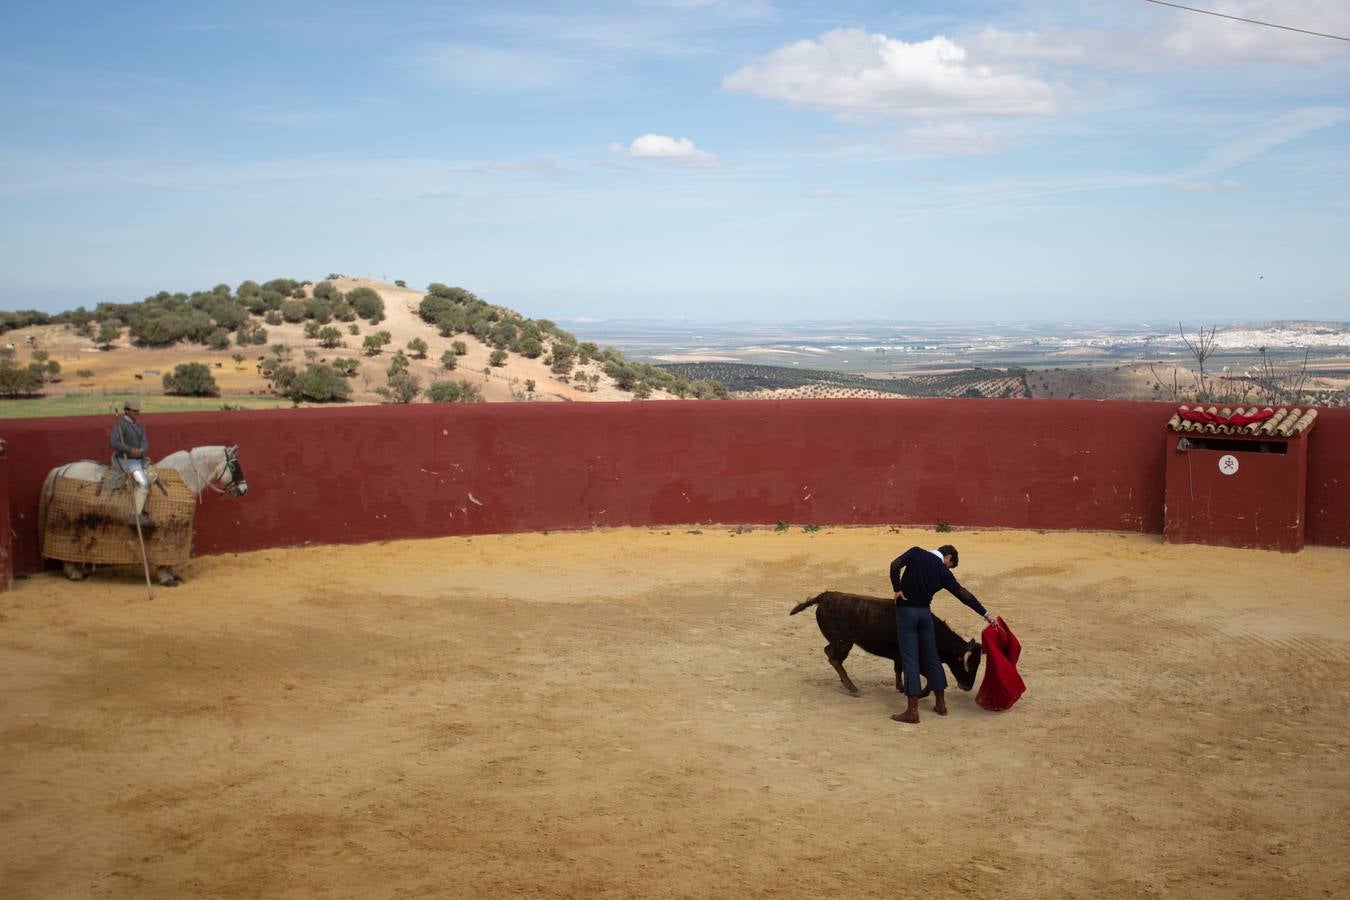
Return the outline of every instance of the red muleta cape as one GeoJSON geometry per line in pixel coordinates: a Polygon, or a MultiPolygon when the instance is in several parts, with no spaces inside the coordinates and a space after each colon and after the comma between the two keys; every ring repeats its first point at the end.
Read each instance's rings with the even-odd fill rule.
{"type": "Polygon", "coordinates": [[[995,623],[984,627],[981,636],[982,650],[985,662],[985,675],[976,697],[977,704],[986,710],[999,711],[1010,709],[1025,691],[1025,685],[1016,668],[1021,648],[1020,643],[1001,617],[996,617],[995,623]]]}

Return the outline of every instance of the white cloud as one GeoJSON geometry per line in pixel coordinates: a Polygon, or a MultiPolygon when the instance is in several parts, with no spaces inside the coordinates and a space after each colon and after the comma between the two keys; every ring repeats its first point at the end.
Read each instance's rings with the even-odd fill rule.
{"type": "MultiPolygon", "coordinates": [[[[1171,17],[1170,26],[1163,38],[1163,46],[1175,56],[1192,62],[1249,64],[1255,61],[1297,63],[1314,63],[1348,53],[1347,43],[1290,31],[1178,10],[1171,17]]],[[[1329,34],[1350,35],[1350,5],[1343,0],[1218,0],[1207,7],[1217,13],[1329,34]]]]}
{"type": "Polygon", "coordinates": [[[836,199],[842,196],[833,189],[825,188],[814,188],[804,192],[803,196],[809,199],[821,200],[836,199]]]}
{"type": "Polygon", "coordinates": [[[683,137],[677,139],[663,135],[648,133],[634,139],[627,148],[616,142],[610,145],[611,152],[635,159],[657,160],[686,165],[709,166],[717,165],[719,161],[715,155],[697,148],[692,141],[683,137]]]}
{"type": "Polygon", "coordinates": [[[1205,160],[1186,174],[1193,177],[1215,173],[1256,159],[1278,146],[1298,139],[1310,133],[1350,120],[1350,110],[1338,107],[1310,107],[1285,113],[1246,134],[1238,136],[1212,151],[1205,160]]]}
{"type": "Polygon", "coordinates": [[[1090,53],[1100,41],[1100,33],[1077,30],[1051,29],[1039,31],[1011,32],[988,26],[966,39],[966,46],[974,58],[981,59],[1022,62],[1033,61],[1063,64],[1076,64],[1089,61],[1090,53]]]}
{"type": "Polygon", "coordinates": [[[1219,182],[1201,181],[1181,181],[1173,185],[1173,190],[1180,192],[1196,192],[1201,193],[1234,191],[1242,188],[1240,183],[1232,179],[1219,182]]]}
{"type": "Polygon", "coordinates": [[[929,118],[971,115],[1049,115],[1055,113],[1063,89],[1016,67],[972,63],[963,47],[941,35],[915,44],[854,28],[829,31],[817,40],[804,40],[779,49],[723,79],[725,88],[795,105],[832,111],[845,117],[910,116],[929,118]]]}
{"type": "Polygon", "coordinates": [[[968,156],[986,155],[998,153],[1001,149],[993,135],[966,123],[945,122],[919,125],[908,130],[894,143],[897,148],[934,154],[968,156]]]}

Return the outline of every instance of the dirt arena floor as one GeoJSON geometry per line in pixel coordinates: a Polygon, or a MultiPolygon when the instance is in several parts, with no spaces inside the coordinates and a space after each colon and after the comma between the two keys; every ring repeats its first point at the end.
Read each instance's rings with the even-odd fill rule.
{"type": "MultiPolygon", "coordinates": [[[[1310,547],[1297,556],[1162,544],[1157,536],[866,529],[740,533],[708,527],[438,540],[265,552],[194,560],[184,586],[148,597],[140,572],[102,570],[95,582],[71,585],[52,572],[20,581],[0,599],[0,891],[5,898],[124,897],[1124,897],[1346,897],[1350,827],[1350,551],[1310,547]],[[826,661],[813,614],[786,615],[791,605],[826,588],[885,594],[889,560],[909,546],[952,540],[962,552],[961,579],[1021,637],[1028,693],[1009,713],[988,713],[954,689],[949,716],[901,726],[890,663],[855,651],[847,666],[863,695],[850,699],[826,661]]],[[[978,634],[979,619],[944,593],[935,607],[961,634],[978,634]]]]}

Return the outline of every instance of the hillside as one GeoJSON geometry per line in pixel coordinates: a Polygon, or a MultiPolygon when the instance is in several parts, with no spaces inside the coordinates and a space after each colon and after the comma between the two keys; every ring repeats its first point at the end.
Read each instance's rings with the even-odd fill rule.
{"type": "MultiPolygon", "coordinates": [[[[17,367],[39,358],[56,363],[60,371],[40,391],[45,396],[163,394],[162,376],[184,363],[199,363],[207,367],[219,388],[220,403],[259,401],[278,396],[277,386],[266,377],[263,364],[270,359],[303,370],[307,364],[330,364],[341,357],[358,360],[356,374],[346,380],[353,403],[388,402],[378,391],[390,385],[387,369],[399,350],[408,356],[408,368],[424,389],[435,381],[468,382],[489,402],[598,402],[636,399],[634,390],[620,388],[601,359],[579,357],[565,376],[551,371],[548,353],[558,341],[554,334],[545,335],[542,354],[534,358],[508,351],[500,366],[489,361],[495,348],[475,334],[453,333],[446,336],[417,314],[426,292],[370,279],[335,277],[326,282],[344,296],[361,287],[373,290],[383,302],[383,319],[374,325],[363,319],[330,322],[341,332],[341,345],[324,349],[317,337],[306,337],[306,321],[265,321],[261,315],[248,315],[244,327],[265,329],[264,343],[239,347],[235,339],[217,349],[183,339],[165,346],[139,346],[124,327],[104,349],[94,340],[95,325],[51,324],[21,326],[5,332],[3,353],[17,367]],[[362,344],[367,336],[386,331],[391,340],[375,354],[367,354],[362,344]],[[441,359],[458,341],[464,349],[452,371],[444,369],[441,359]],[[415,358],[407,346],[416,338],[428,345],[424,358],[415,358]]],[[[645,399],[673,399],[672,394],[654,385],[645,399]]],[[[315,285],[307,283],[296,290],[299,299],[313,299],[315,285]]]]}

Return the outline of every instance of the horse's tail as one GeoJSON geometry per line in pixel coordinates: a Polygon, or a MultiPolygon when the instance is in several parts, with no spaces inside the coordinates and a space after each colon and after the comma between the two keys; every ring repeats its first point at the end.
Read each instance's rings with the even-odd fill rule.
{"type": "Polygon", "coordinates": [[[820,602],[825,594],[819,594],[800,603],[790,610],[789,615],[795,615],[811,606],[820,602]]]}

